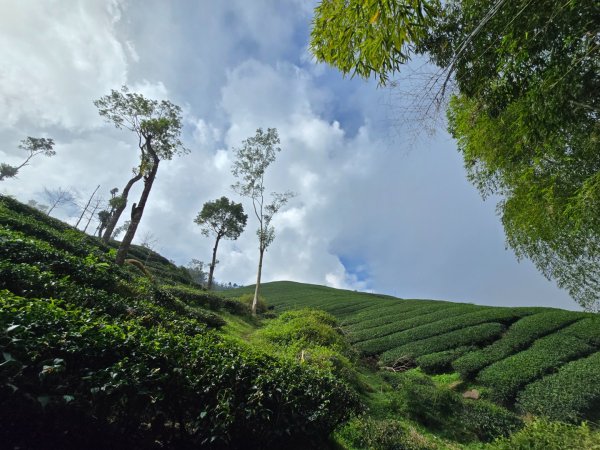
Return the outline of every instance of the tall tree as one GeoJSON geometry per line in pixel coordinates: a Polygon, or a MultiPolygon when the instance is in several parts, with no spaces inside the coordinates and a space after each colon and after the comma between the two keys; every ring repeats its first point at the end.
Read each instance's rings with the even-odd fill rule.
{"type": "Polygon", "coordinates": [[[0,163],[0,182],[7,178],[15,177],[24,166],[28,165],[31,159],[39,155],[53,156],[57,153],[53,150],[54,144],[53,139],[47,138],[38,138],[28,137],[22,141],[18,148],[27,152],[27,156],[23,163],[17,166],[12,166],[5,163],[0,163]]]}
{"type": "Polygon", "coordinates": [[[121,195],[116,195],[117,188],[111,189],[111,198],[109,201],[110,210],[104,228],[104,233],[102,236],[103,242],[108,242],[112,236],[115,228],[121,216],[127,205],[129,192],[135,183],[142,179],[143,175],[142,170],[141,172],[142,167],[139,167],[133,170],[133,176],[129,179],[122,192],[121,195]]]}
{"type": "Polygon", "coordinates": [[[244,212],[243,207],[241,203],[236,203],[223,196],[219,199],[210,202],[206,202],[194,222],[202,227],[202,234],[208,237],[211,233],[215,238],[215,242],[212,255],[212,261],[209,267],[208,284],[208,290],[212,289],[214,272],[217,261],[216,257],[219,243],[222,238],[227,239],[236,240],[244,230],[248,217],[244,212]]]}
{"type": "Polygon", "coordinates": [[[120,91],[112,90],[110,94],[99,99],[94,102],[99,111],[100,115],[119,129],[124,128],[133,132],[137,135],[141,161],[139,173],[144,177],[144,188],[137,203],[133,204],[131,211],[130,224],[117,252],[116,263],[123,264],[132,241],[143,214],[161,160],[170,160],[174,155],[188,152],[180,140],[182,124],[181,108],[166,100],[159,101],[148,99],[140,94],[130,92],[124,85],[120,91]]]}
{"type": "MultiPolygon", "coordinates": [[[[428,11],[424,35],[409,39],[408,50],[428,56],[440,69],[437,99],[448,95],[452,84],[455,94],[448,106],[449,127],[463,155],[469,178],[485,197],[492,194],[502,197],[498,207],[509,245],[519,257],[528,257],[546,277],[554,279],[581,305],[591,310],[600,308],[600,94],[600,17],[596,3],[579,0],[516,0],[512,1],[450,0],[436,4],[428,11]]],[[[380,29],[383,23],[375,18],[368,33],[357,33],[362,39],[348,39],[356,29],[353,22],[361,10],[357,8],[338,9],[336,15],[322,5],[337,4],[337,0],[324,0],[316,11],[311,46],[317,58],[336,66],[345,73],[353,70],[365,77],[375,74],[384,84],[400,67],[404,53],[396,46],[378,45],[381,40],[389,43],[391,33],[407,33],[411,29],[399,22],[385,25],[387,32],[380,29]],[[341,54],[355,55],[356,59],[345,66],[333,50],[337,44],[341,54]]],[[[373,0],[383,15],[388,5],[411,5],[404,1],[373,0]]]]}
{"type": "Polygon", "coordinates": [[[282,193],[271,193],[271,202],[267,203],[265,196],[265,189],[264,180],[266,169],[276,160],[276,155],[281,149],[278,145],[280,141],[276,128],[269,128],[265,133],[260,127],[254,136],[243,141],[240,148],[235,149],[236,158],[233,164],[232,171],[233,175],[241,180],[231,186],[238,194],[251,199],[255,215],[259,223],[257,234],[259,245],[259,259],[256,284],[251,313],[256,314],[256,309],[260,288],[264,253],[275,238],[275,231],[271,223],[274,216],[295,194],[290,191],[282,193]]]}

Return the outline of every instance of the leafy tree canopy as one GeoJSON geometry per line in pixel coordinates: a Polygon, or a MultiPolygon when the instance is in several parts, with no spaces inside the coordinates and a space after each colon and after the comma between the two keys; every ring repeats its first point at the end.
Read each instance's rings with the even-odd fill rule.
{"type": "Polygon", "coordinates": [[[112,90],[110,94],[94,101],[94,105],[98,108],[99,114],[109,122],[114,124],[117,129],[125,128],[137,134],[139,139],[139,146],[142,151],[142,163],[147,162],[144,151],[151,151],[160,159],[170,160],[174,155],[188,152],[180,139],[182,124],[181,108],[167,100],[160,101],[146,98],[140,94],[129,91],[127,87],[123,86],[120,91],[112,90]]]}
{"type": "Polygon", "coordinates": [[[389,75],[400,70],[401,65],[407,62],[416,45],[426,37],[426,32],[436,8],[437,2],[424,0],[324,0],[316,7],[311,36],[311,50],[318,60],[327,62],[347,74],[357,75],[367,78],[374,74],[382,85],[387,83],[389,75]]]}
{"type": "Polygon", "coordinates": [[[207,236],[211,233],[220,238],[222,237],[234,240],[238,238],[243,231],[246,224],[248,216],[244,212],[243,207],[241,203],[236,203],[223,196],[219,199],[205,203],[201,211],[197,216],[194,222],[201,226],[203,235],[207,236]]]}
{"type": "Polygon", "coordinates": [[[14,166],[4,163],[0,163],[0,182],[7,178],[12,178],[16,176],[21,168],[29,164],[29,161],[36,156],[41,155],[50,157],[55,155],[56,153],[53,148],[54,146],[54,141],[50,138],[41,138],[27,137],[26,139],[22,140],[18,148],[27,152],[27,156],[24,162],[18,166],[14,166]]]}
{"type": "MultiPolygon", "coordinates": [[[[333,9],[334,1],[325,0],[316,10],[311,46],[316,56],[348,73],[351,66],[361,76],[368,77],[373,73],[385,82],[406,60],[407,52],[389,44],[390,36],[403,30],[408,39],[403,48],[428,56],[440,68],[444,79],[442,94],[450,80],[458,88],[448,107],[449,128],[463,154],[469,178],[484,196],[501,195],[498,211],[504,225],[508,244],[518,256],[530,258],[545,276],[553,278],[581,304],[591,309],[598,308],[600,295],[600,128],[598,120],[600,105],[600,18],[595,2],[576,0],[497,0],[491,3],[478,0],[451,0],[423,9],[427,28],[425,35],[408,33],[411,28],[424,22],[396,20],[386,24],[364,20],[367,13],[359,8],[333,9]],[[345,63],[334,54],[326,52],[338,42],[344,53],[356,56],[345,63]],[[381,25],[389,28],[387,37],[377,28],[381,25]],[[382,38],[387,44],[370,51],[382,38]],[[356,39],[343,38],[356,32],[356,39]],[[334,36],[333,40],[323,40],[324,36],[334,36]],[[330,28],[325,34],[323,24],[330,28]]],[[[389,2],[373,1],[382,16],[389,2]]],[[[406,3],[394,0],[396,8],[406,3]]]]}

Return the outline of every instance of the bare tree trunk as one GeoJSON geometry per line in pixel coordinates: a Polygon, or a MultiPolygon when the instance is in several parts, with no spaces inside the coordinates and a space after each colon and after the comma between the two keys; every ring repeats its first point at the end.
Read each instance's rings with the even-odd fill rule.
{"type": "Polygon", "coordinates": [[[92,209],[89,217],[85,227],[83,231],[85,233],[93,218],[96,212],[100,207],[102,200],[103,199],[98,199],[96,202],[96,203],[92,209]]]}
{"type": "Polygon", "coordinates": [[[214,270],[216,265],[216,257],[219,241],[221,237],[220,235],[217,235],[217,237],[214,248],[213,249],[212,262],[209,268],[209,273],[207,289],[210,290],[212,289],[213,279],[214,270]]]}
{"type": "Polygon", "coordinates": [[[129,180],[122,193],[120,197],[125,200],[120,206],[113,211],[109,219],[103,234],[102,238],[104,242],[108,242],[110,239],[119,219],[127,204],[128,193],[133,185],[142,178],[143,174],[141,172],[129,180]]]}
{"type": "Polygon", "coordinates": [[[75,223],[75,228],[77,228],[78,227],[86,212],[91,202],[97,191],[100,187],[100,185],[99,184],[95,190],[94,190],[82,212],[76,224],[75,223]]]}
{"type": "Polygon", "coordinates": [[[256,316],[256,311],[257,307],[260,288],[261,277],[262,271],[263,257],[265,249],[260,248],[260,252],[258,270],[255,291],[253,300],[252,305],[252,314],[256,316]]]}
{"type": "Polygon", "coordinates": [[[159,163],[160,161],[154,152],[149,148],[149,152],[152,156],[153,162],[151,170],[145,177],[143,190],[138,204],[133,203],[131,214],[131,221],[126,233],[118,249],[115,262],[119,265],[123,264],[143,214],[144,209],[157,172],[159,163]]]}

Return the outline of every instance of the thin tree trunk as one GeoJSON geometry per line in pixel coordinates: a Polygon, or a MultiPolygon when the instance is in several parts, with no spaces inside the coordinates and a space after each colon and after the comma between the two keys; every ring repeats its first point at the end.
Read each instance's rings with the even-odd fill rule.
{"type": "Polygon", "coordinates": [[[143,214],[144,209],[156,175],[160,161],[154,152],[150,148],[148,152],[152,155],[153,163],[151,170],[145,178],[144,183],[144,188],[140,197],[139,203],[133,205],[131,213],[131,221],[126,233],[118,249],[115,262],[119,265],[123,264],[143,214]]]}
{"type": "MultiPolygon", "coordinates": [[[[75,228],[77,228],[78,227],[90,204],[97,191],[100,187],[100,185],[98,185],[96,189],[93,192],[88,201],[79,218],[76,224],[75,223],[75,228]]],[[[88,224],[89,226],[89,221],[88,224]]]]}
{"type": "Polygon", "coordinates": [[[256,311],[257,307],[260,288],[261,277],[262,271],[263,258],[264,252],[265,250],[261,248],[260,251],[258,270],[255,291],[252,306],[252,314],[256,316],[256,311]]]}
{"type": "Polygon", "coordinates": [[[212,262],[209,268],[209,272],[208,285],[207,287],[209,291],[210,290],[212,289],[213,279],[214,270],[216,265],[216,257],[219,241],[221,237],[220,235],[217,235],[217,237],[214,248],[213,249],[212,262]]]}
{"type": "Polygon", "coordinates": [[[96,204],[93,208],[91,212],[85,227],[83,231],[85,233],[87,229],[90,224],[92,219],[93,219],[94,215],[99,208],[101,199],[99,199],[96,204]]]}
{"type": "Polygon", "coordinates": [[[110,239],[119,219],[127,204],[128,193],[133,185],[142,178],[143,174],[141,172],[129,180],[122,193],[120,197],[125,200],[119,207],[114,210],[109,219],[103,234],[102,238],[104,242],[108,242],[110,239]]]}

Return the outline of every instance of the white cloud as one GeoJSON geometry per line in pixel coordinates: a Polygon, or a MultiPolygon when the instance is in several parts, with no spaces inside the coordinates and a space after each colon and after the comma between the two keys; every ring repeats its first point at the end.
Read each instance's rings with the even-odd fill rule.
{"type": "Polygon", "coordinates": [[[2,58],[0,69],[0,114],[4,119],[4,126],[15,126],[19,123],[30,121],[45,127],[56,125],[70,129],[94,126],[101,122],[91,101],[105,93],[111,88],[124,84],[127,79],[127,56],[122,45],[115,35],[115,23],[119,20],[120,8],[119,2],[92,1],[82,0],[71,2],[23,0],[5,4],[0,19],[0,54],[2,58]]]}
{"type": "MultiPolygon", "coordinates": [[[[191,154],[162,162],[138,234],[150,232],[158,238],[157,249],[181,265],[193,258],[209,260],[213,241],[202,236],[192,220],[205,202],[225,195],[240,202],[229,186],[235,181],[230,172],[234,148],[261,127],[278,127],[282,151],[267,172],[267,191],[294,190],[300,194],[275,218],[276,239],[265,255],[264,280],[290,279],[351,289],[368,289],[415,297],[434,297],[483,303],[572,305],[568,298],[537,274],[529,263],[517,265],[512,254],[505,251],[502,231],[492,205],[483,204],[473,188],[466,182],[460,158],[446,135],[411,148],[402,135],[394,142],[388,129],[386,106],[372,84],[342,78],[328,67],[311,65],[306,53],[307,30],[314,1],[295,0],[290,4],[267,0],[183,3],[148,0],[141,9],[119,1],[86,0],[37,2],[24,0],[6,5],[0,23],[0,112],[5,119],[0,125],[1,161],[10,163],[18,161],[17,143],[27,135],[55,137],[57,156],[33,161],[16,180],[3,181],[1,189],[25,200],[35,197],[44,187],[76,187],[85,197],[98,183],[105,198],[112,187],[123,187],[139,157],[135,135],[103,123],[91,101],[125,84],[151,98],[167,98],[184,108],[184,140],[191,154]]],[[[221,242],[216,277],[221,280],[251,284],[255,278],[258,255],[255,220],[250,202],[242,200],[251,220],[240,240],[221,242]]],[[[131,201],[136,201],[141,185],[132,190],[131,201]]]]}

